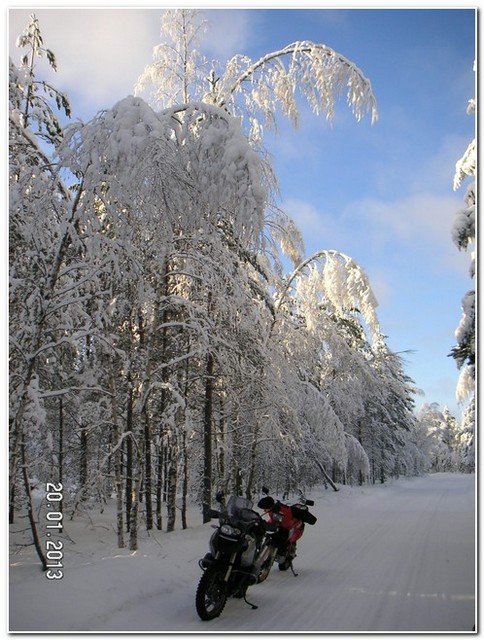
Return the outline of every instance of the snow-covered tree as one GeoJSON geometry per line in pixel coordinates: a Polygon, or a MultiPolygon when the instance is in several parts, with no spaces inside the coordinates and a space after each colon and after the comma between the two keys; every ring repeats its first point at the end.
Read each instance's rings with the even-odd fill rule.
{"type": "Polygon", "coordinates": [[[135,94],[144,96],[157,110],[175,105],[179,100],[212,104],[222,108],[241,121],[243,129],[260,154],[265,181],[271,189],[269,204],[266,214],[268,218],[269,244],[275,240],[297,265],[301,258],[301,246],[300,233],[292,222],[272,201],[271,193],[277,191],[277,180],[261,144],[264,128],[275,126],[277,113],[281,113],[297,125],[299,117],[298,96],[305,98],[316,113],[332,118],[339,98],[345,93],[348,105],[358,120],[371,113],[372,122],[377,119],[377,108],[370,82],[355,64],[325,45],[306,41],[292,43],[281,49],[264,55],[256,61],[242,55],[236,55],[223,65],[216,61],[209,62],[197,49],[208,28],[208,23],[202,19],[202,12],[192,9],[173,9],[164,11],[161,22],[162,42],[153,49],[153,62],[146,67],[136,83],[135,94]]]}
{"type": "Polygon", "coordinates": [[[153,48],[153,63],[149,64],[139,78],[135,89],[138,94],[151,88],[151,97],[156,107],[166,107],[177,103],[201,100],[221,107],[250,124],[251,139],[258,140],[261,127],[274,124],[276,114],[279,109],[297,125],[299,117],[296,89],[306,98],[315,112],[324,114],[329,118],[333,117],[336,101],[344,92],[349,105],[359,120],[369,111],[374,121],[377,117],[376,102],[369,81],[353,63],[327,46],[306,41],[292,43],[277,51],[265,54],[255,62],[246,56],[236,55],[227,62],[224,69],[214,68],[219,63],[209,63],[196,48],[207,29],[207,23],[202,18],[200,12],[190,9],[178,9],[164,11],[161,24],[162,43],[153,48]]]}
{"type": "MultiPolygon", "coordinates": [[[[366,274],[352,259],[337,251],[320,251],[310,258],[304,260],[283,285],[276,297],[276,308],[279,316],[287,317],[279,341],[287,340],[288,360],[295,362],[300,377],[319,391],[320,411],[326,411],[325,425],[320,424],[317,432],[326,446],[320,458],[333,469],[333,475],[351,481],[378,477],[382,479],[398,472],[399,459],[404,443],[402,433],[412,425],[412,382],[404,375],[402,361],[385,346],[376,311],[377,303],[366,274]],[[346,453],[342,456],[331,442],[335,443],[346,433],[346,453]],[[334,417],[328,414],[328,406],[334,417]]],[[[275,333],[282,320],[278,319],[274,324],[275,333]]]]}
{"type": "MultiPolygon", "coordinates": [[[[119,347],[124,349],[126,383],[119,382],[126,388],[129,439],[138,453],[133,470],[133,488],[140,487],[143,466],[140,462],[151,449],[150,407],[161,401],[164,408],[158,442],[172,448],[188,404],[212,433],[213,382],[227,347],[236,348],[233,332],[239,328],[240,318],[251,318],[240,310],[258,297],[264,305],[264,293],[259,283],[262,273],[254,258],[264,221],[265,190],[261,183],[257,156],[241,133],[239,123],[216,106],[200,104],[171,109],[156,115],[141,98],[127,98],[86,125],[73,125],[66,130],[66,142],[60,154],[72,172],[82,176],[83,204],[98,212],[106,249],[105,262],[111,261],[111,313],[124,337],[119,347]],[[186,360],[190,361],[189,378],[199,381],[191,384],[189,398],[179,392],[186,360]],[[192,399],[193,388],[198,389],[196,405],[192,399]]],[[[136,501],[129,499],[128,511],[137,507],[136,501]]],[[[252,332],[258,323],[256,318],[251,327],[252,332]]]]}
{"type": "Polygon", "coordinates": [[[436,403],[424,403],[417,413],[414,427],[411,431],[409,437],[409,442],[415,447],[407,446],[407,453],[406,460],[408,468],[410,474],[417,474],[430,471],[432,468],[436,469],[436,462],[442,454],[445,448],[441,440],[441,427],[444,421],[444,416],[438,404],[436,403]]]}
{"type": "MultiPolygon", "coordinates": [[[[457,397],[460,402],[464,402],[468,397],[474,393],[475,381],[475,353],[476,309],[475,290],[471,289],[464,296],[462,302],[462,317],[455,333],[457,343],[450,353],[461,371],[457,391],[457,397]]],[[[476,186],[475,182],[477,153],[475,137],[469,144],[463,155],[456,164],[456,169],[454,179],[454,190],[460,188],[468,178],[472,179],[467,185],[465,200],[465,208],[457,213],[452,232],[453,241],[459,250],[467,251],[473,244],[476,234],[476,186]]],[[[476,112],[476,99],[471,99],[468,104],[467,112],[470,116],[476,112]]],[[[472,279],[475,275],[475,254],[473,250],[471,256],[470,275],[472,279]]]]}
{"type": "MultiPolygon", "coordinates": [[[[274,125],[276,114],[279,110],[297,125],[298,117],[296,90],[307,99],[315,111],[329,118],[333,116],[336,102],[341,93],[346,91],[348,103],[359,120],[368,110],[376,120],[376,104],[369,82],[355,65],[326,46],[307,42],[294,43],[280,50],[263,56],[255,62],[244,56],[234,56],[223,69],[204,59],[198,48],[207,27],[200,12],[182,9],[164,11],[161,28],[163,42],[153,50],[153,62],[146,67],[135,88],[136,93],[146,95],[157,108],[176,108],[177,101],[201,101],[224,109],[239,120],[261,158],[265,158],[260,146],[263,127],[274,125]]],[[[295,266],[301,262],[302,246],[295,225],[275,207],[267,207],[266,212],[264,243],[261,247],[274,266],[278,266],[278,255],[272,248],[277,244],[293,259],[295,266]]],[[[277,424],[285,420],[282,397],[287,397],[287,392],[281,392],[281,406],[268,410],[275,400],[262,402],[265,413],[274,417],[264,421],[264,427],[258,426],[258,420],[247,430],[253,433],[251,449],[254,453],[262,436],[261,429],[267,434],[274,418],[277,424]]],[[[333,277],[329,273],[331,260],[328,253],[325,275],[329,280],[347,267],[350,281],[352,276],[349,259],[335,267],[333,277]]],[[[274,185],[271,167],[266,161],[260,165],[269,191],[274,185]]],[[[297,440],[304,430],[298,416],[293,416],[293,438],[297,440]]],[[[272,379],[281,381],[281,391],[285,386],[286,374],[280,369],[272,379]]],[[[249,486],[253,482],[254,473],[250,472],[249,486]]],[[[268,389],[268,398],[273,397],[273,390],[268,389]]],[[[334,286],[334,300],[339,296],[334,286]]],[[[252,454],[252,468],[257,458],[252,454]]],[[[321,395],[321,402],[327,403],[321,395]]]]}
{"type": "Polygon", "coordinates": [[[470,473],[475,472],[475,440],[474,436],[475,424],[475,398],[472,398],[469,404],[463,412],[460,428],[459,457],[459,465],[460,471],[470,473]]]}
{"type": "MultiPolygon", "coordinates": [[[[49,64],[55,68],[55,58],[49,50],[44,49],[37,19],[31,15],[29,26],[18,41],[19,46],[28,49],[18,70],[10,63],[9,102],[9,282],[10,392],[10,517],[12,521],[18,502],[16,493],[21,473],[34,540],[41,560],[45,566],[45,559],[40,548],[32,512],[30,478],[50,464],[56,463],[50,473],[60,477],[63,451],[53,448],[62,442],[60,431],[48,424],[53,404],[68,396],[71,385],[75,384],[72,373],[78,356],[78,345],[90,332],[91,319],[84,313],[86,290],[95,274],[90,258],[90,224],[83,217],[79,199],[72,194],[61,178],[59,168],[51,159],[51,153],[62,143],[62,132],[56,106],[69,115],[68,100],[53,88],[37,80],[34,71],[37,59],[46,55],[49,64]]],[[[65,405],[58,405],[58,420],[63,421],[65,405]]]]}
{"type": "Polygon", "coordinates": [[[414,427],[410,431],[407,441],[407,456],[406,460],[410,473],[419,473],[427,471],[450,472],[464,471],[471,473],[474,469],[474,463],[472,445],[473,428],[469,426],[465,419],[460,424],[447,407],[441,409],[437,403],[425,403],[417,413],[414,427]],[[408,446],[409,443],[416,446],[414,450],[408,446]]]}

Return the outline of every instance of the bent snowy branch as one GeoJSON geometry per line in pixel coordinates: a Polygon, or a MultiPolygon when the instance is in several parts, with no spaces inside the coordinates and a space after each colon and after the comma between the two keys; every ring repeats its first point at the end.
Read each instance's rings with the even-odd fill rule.
{"type": "Polygon", "coordinates": [[[268,53],[255,62],[244,56],[235,56],[228,63],[224,74],[217,84],[216,91],[213,95],[214,102],[223,107],[234,102],[234,96],[244,91],[244,87],[247,82],[253,83],[251,89],[244,93],[246,110],[252,115],[257,111],[261,111],[267,122],[272,123],[277,106],[297,125],[298,121],[297,90],[306,98],[316,114],[325,113],[328,119],[333,119],[336,100],[346,91],[347,101],[358,121],[369,111],[374,123],[378,118],[376,102],[370,82],[353,63],[326,45],[303,41],[293,43],[278,51],[268,53]],[[289,57],[288,67],[282,62],[289,57]]]}

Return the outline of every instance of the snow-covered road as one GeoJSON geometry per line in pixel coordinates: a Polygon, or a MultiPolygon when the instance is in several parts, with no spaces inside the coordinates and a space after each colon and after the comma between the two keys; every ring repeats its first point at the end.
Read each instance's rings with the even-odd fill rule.
{"type": "Polygon", "coordinates": [[[32,567],[26,556],[14,559],[10,571],[10,630],[207,632],[268,631],[373,632],[472,631],[475,621],[475,479],[474,475],[438,474],[375,487],[343,487],[339,493],[322,490],[312,492],[317,504],[311,509],[318,517],[317,525],[306,528],[295,564],[298,576],[274,569],[266,582],[249,589],[249,599],[260,607],[253,611],[242,601],[230,599],[221,617],[211,622],[201,622],[195,612],[194,597],[200,572],[196,561],[205,553],[211,529],[207,524],[171,534],[159,534],[145,541],[136,556],[110,547],[101,534],[95,546],[89,537],[90,557],[81,540],[66,551],[66,577],[54,585],[32,567]]]}

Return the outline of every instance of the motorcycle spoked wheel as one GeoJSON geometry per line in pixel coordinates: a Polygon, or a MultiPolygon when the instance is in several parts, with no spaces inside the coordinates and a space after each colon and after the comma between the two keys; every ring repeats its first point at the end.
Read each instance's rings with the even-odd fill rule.
{"type": "Polygon", "coordinates": [[[269,575],[270,572],[274,561],[274,555],[271,554],[264,562],[262,565],[261,570],[258,576],[257,580],[258,584],[266,580],[269,575]]]}
{"type": "Polygon", "coordinates": [[[219,616],[222,612],[225,606],[227,600],[226,585],[224,581],[224,572],[221,567],[211,566],[206,569],[200,579],[196,594],[196,610],[201,619],[205,621],[211,620],[219,616]]]}

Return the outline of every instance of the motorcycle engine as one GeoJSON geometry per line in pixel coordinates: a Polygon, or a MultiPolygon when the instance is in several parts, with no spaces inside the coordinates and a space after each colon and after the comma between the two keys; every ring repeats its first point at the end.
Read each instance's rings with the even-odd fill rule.
{"type": "Polygon", "coordinates": [[[242,552],[241,557],[241,565],[244,567],[248,567],[252,565],[254,561],[256,552],[256,542],[253,536],[246,534],[245,537],[245,544],[247,545],[246,549],[242,552]]]}

